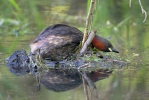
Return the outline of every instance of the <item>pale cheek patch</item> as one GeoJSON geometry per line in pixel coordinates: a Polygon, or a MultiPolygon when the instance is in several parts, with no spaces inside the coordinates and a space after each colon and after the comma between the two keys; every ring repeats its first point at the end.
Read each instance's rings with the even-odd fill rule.
{"type": "Polygon", "coordinates": [[[110,48],[108,48],[111,53],[112,51],[112,49],[110,48]]]}

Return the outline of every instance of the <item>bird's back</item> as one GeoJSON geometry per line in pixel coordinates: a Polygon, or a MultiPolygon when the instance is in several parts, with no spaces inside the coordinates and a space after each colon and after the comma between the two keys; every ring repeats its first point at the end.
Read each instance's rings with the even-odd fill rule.
{"type": "Polygon", "coordinates": [[[46,28],[42,31],[30,46],[31,48],[31,52],[34,54],[36,54],[37,50],[40,49],[40,53],[43,58],[51,58],[51,60],[62,60],[66,58],[73,53],[74,49],[79,45],[82,40],[83,36],[82,32],[76,28],[66,25],[62,24],[61,24],[55,24],[57,25],[53,25],[46,28]]]}

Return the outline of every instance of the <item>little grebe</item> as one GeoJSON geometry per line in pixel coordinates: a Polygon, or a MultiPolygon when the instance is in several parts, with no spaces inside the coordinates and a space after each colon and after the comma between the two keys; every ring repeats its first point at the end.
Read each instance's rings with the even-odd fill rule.
{"type": "MultiPolygon", "coordinates": [[[[76,50],[76,46],[77,48],[83,38],[83,33],[81,31],[74,27],[62,24],[57,24],[50,26],[44,29],[34,41],[30,46],[31,48],[31,52],[32,54],[36,54],[39,49],[40,51],[40,55],[41,55],[43,59],[48,58],[51,60],[56,61],[58,61],[63,60],[72,55],[76,50]]],[[[112,45],[109,41],[99,36],[95,35],[94,39],[93,37],[92,45],[96,48],[101,51],[108,52],[114,52],[119,53],[112,45]]]]}

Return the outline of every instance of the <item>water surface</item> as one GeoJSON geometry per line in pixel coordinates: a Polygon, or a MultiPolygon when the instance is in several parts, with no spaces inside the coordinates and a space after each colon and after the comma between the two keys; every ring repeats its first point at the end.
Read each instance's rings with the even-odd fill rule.
{"type": "MultiPolygon", "coordinates": [[[[17,5],[16,5],[9,1],[5,0],[0,0],[2,6],[0,7],[1,11],[0,22],[0,69],[0,100],[42,100],[40,99],[49,100],[55,100],[53,99],[62,100],[85,100],[85,96],[83,92],[83,87],[81,84],[78,88],[68,91],[59,93],[48,90],[42,86],[40,91],[36,91],[36,81],[34,76],[27,74],[23,76],[16,76],[11,73],[6,66],[4,62],[5,58],[12,54],[15,50],[24,49],[29,53],[30,49],[29,45],[42,30],[47,26],[58,23],[63,23],[75,26],[76,27],[83,31],[85,24],[87,2],[84,0],[44,0],[40,1],[34,0],[30,1],[26,0],[16,0],[17,5]]],[[[100,35],[110,40],[114,45],[121,53],[115,55],[117,59],[127,62],[129,64],[120,70],[115,70],[110,77],[100,81],[96,82],[97,89],[99,98],[102,100],[148,100],[149,96],[149,72],[149,46],[148,37],[149,39],[148,25],[149,21],[148,20],[143,24],[144,15],[140,12],[140,8],[138,4],[133,2],[134,6],[129,9],[128,1],[122,0],[113,0],[107,3],[103,1],[98,2],[97,10],[94,21],[94,29],[96,29],[100,35]]],[[[149,7],[147,6],[148,0],[144,0],[142,4],[146,10],[149,14],[149,7]]]]}

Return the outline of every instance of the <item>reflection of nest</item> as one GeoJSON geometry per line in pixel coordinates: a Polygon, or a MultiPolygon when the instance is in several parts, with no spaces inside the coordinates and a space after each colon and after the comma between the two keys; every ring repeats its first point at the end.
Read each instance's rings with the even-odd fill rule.
{"type": "Polygon", "coordinates": [[[109,76],[109,75],[112,71],[113,67],[116,66],[121,67],[125,65],[126,63],[123,62],[118,60],[107,59],[103,60],[99,59],[99,61],[91,61],[87,60],[82,57],[78,58],[77,60],[69,61],[66,60],[59,62],[50,61],[41,59],[36,59],[36,57],[28,57],[28,56],[24,50],[17,50],[19,51],[15,51],[7,60],[7,65],[9,69],[13,74],[18,75],[23,75],[29,72],[30,72],[38,77],[41,77],[41,80],[39,79],[44,86],[49,89],[55,91],[64,91],[69,90],[75,88],[81,84],[82,82],[82,78],[81,76],[85,77],[85,79],[90,87],[92,84],[90,81],[96,82],[97,81],[105,78],[109,76]],[[85,72],[86,74],[83,73],[85,72]]]}

